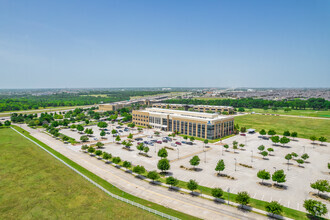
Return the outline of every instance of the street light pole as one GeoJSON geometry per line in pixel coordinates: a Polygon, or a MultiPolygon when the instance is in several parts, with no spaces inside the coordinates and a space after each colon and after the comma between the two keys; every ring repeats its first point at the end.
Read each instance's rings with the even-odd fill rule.
{"type": "Polygon", "coordinates": [[[204,146],[204,163],[206,163],[206,151],[204,146]]]}
{"type": "Polygon", "coordinates": [[[305,155],[305,146],[303,146],[304,150],[303,152],[305,155]]]}
{"type": "Polygon", "coordinates": [[[251,162],[253,162],[253,150],[251,150],[252,155],[251,156],[251,162]]]}
{"type": "Polygon", "coordinates": [[[177,148],[178,156],[178,160],[180,158],[179,155],[179,148],[177,148]]]}
{"type": "Polygon", "coordinates": [[[235,162],[235,172],[236,170],[236,164],[237,160],[238,159],[234,158],[235,162]]]}
{"type": "Polygon", "coordinates": [[[228,206],[229,204],[229,200],[230,192],[230,188],[227,189],[228,199],[228,206]]]}

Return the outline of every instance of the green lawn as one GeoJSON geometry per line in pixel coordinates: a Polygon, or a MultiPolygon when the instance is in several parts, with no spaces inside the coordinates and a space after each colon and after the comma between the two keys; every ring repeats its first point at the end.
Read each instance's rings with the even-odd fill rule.
{"type": "MultiPolygon", "coordinates": [[[[0,153],[1,157],[0,162],[0,219],[91,219],[110,219],[114,217],[118,219],[156,219],[161,218],[143,210],[115,199],[109,196],[79,175],[34,144],[21,136],[14,131],[8,128],[2,128],[0,131],[0,153]]],[[[193,217],[164,207],[133,196],[123,192],[99,177],[76,164],[70,160],[47,146],[38,140],[34,139],[57,156],[113,193],[117,194],[144,205],[183,219],[194,219],[193,217]]],[[[33,139],[26,131],[23,133],[33,139]]],[[[14,127],[22,131],[24,130],[14,127]]]]}
{"type": "Polygon", "coordinates": [[[235,124],[239,124],[240,127],[244,126],[247,128],[253,128],[259,131],[262,129],[268,130],[273,128],[277,133],[282,135],[285,130],[294,131],[298,132],[298,137],[305,138],[309,139],[313,134],[317,137],[323,136],[327,138],[328,142],[330,139],[330,120],[315,119],[307,118],[300,118],[280,116],[263,115],[253,114],[248,114],[250,115],[238,116],[234,118],[235,124]]]}
{"type": "Polygon", "coordinates": [[[246,113],[247,112],[251,112],[268,114],[272,114],[287,115],[303,116],[314,117],[321,117],[330,118],[330,110],[327,110],[321,111],[309,109],[305,110],[293,110],[286,112],[282,109],[280,109],[276,111],[270,110],[272,109],[266,110],[256,108],[250,109],[245,108],[246,113]]]}

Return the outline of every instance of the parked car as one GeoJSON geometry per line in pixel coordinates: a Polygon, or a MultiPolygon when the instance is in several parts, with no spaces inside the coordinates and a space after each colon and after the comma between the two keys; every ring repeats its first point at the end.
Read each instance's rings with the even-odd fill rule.
{"type": "Polygon", "coordinates": [[[175,142],[175,144],[180,145],[182,144],[179,142],[175,142]]]}
{"type": "Polygon", "coordinates": [[[118,136],[118,134],[113,134],[113,138],[114,137],[118,136]]]}
{"type": "Polygon", "coordinates": [[[149,140],[153,143],[157,142],[157,140],[149,140]]]}
{"type": "Polygon", "coordinates": [[[120,126],[115,127],[118,129],[123,128],[120,126]]]}
{"type": "Polygon", "coordinates": [[[110,132],[106,132],[106,134],[110,134],[110,132]]]}
{"type": "Polygon", "coordinates": [[[241,133],[240,136],[246,136],[246,134],[245,133],[241,133]]]}
{"type": "Polygon", "coordinates": [[[147,144],[148,144],[148,141],[145,141],[142,143],[147,144]]]}
{"type": "Polygon", "coordinates": [[[193,145],[193,142],[186,142],[186,144],[191,145],[193,145]]]}
{"type": "Polygon", "coordinates": [[[144,139],[142,138],[135,138],[136,141],[142,141],[144,139]]]}
{"type": "Polygon", "coordinates": [[[169,141],[165,139],[166,140],[163,139],[162,141],[163,143],[167,143],[169,141]]]}
{"type": "Polygon", "coordinates": [[[124,132],[121,130],[119,130],[119,132],[124,132]]]}
{"type": "Polygon", "coordinates": [[[158,141],[155,143],[159,144],[162,144],[162,141],[158,141]]]}
{"type": "Polygon", "coordinates": [[[171,143],[171,146],[176,147],[178,146],[174,143],[171,143]]]}
{"type": "Polygon", "coordinates": [[[93,139],[97,141],[98,139],[99,138],[95,138],[93,139]]]}
{"type": "Polygon", "coordinates": [[[153,138],[153,136],[148,136],[148,138],[153,138]]]}

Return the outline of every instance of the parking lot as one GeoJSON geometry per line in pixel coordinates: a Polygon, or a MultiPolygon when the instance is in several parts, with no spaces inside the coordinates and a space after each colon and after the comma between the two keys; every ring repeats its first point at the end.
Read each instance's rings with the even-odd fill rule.
{"type": "MultiPolygon", "coordinates": [[[[136,148],[138,141],[134,141],[130,151],[123,149],[123,146],[115,142],[111,135],[107,135],[108,140],[102,140],[105,144],[103,151],[109,152],[114,156],[118,156],[123,160],[131,161],[133,165],[142,165],[148,170],[157,170],[157,163],[160,158],[157,155],[158,150],[163,147],[167,147],[168,154],[168,158],[171,162],[171,168],[169,174],[184,181],[188,181],[193,178],[201,185],[211,187],[220,187],[225,190],[235,193],[242,191],[248,191],[251,197],[266,201],[270,201],[275,200],[287,207],[299,210],[304,211],[303,204],[304,200],[312,197],[310,192],[316,192],[310,187],[310,183],[320,179],[329,179],[327,164],[329,161],[330,155],[328,146],[321,146],[317,145],[313,146],[309,140],[297,138],[284,146],[278,145],[274,147],[271,141],[260,138],[258,134],[248,134],[245,136],[235,136],[224,140],[222,144],[228,144],[230,147],[227,152],[220,143],[211,144],[207,144],[208,148],[204,148],[204,143],[200,141],[195,141],[193,146],[185,144],[172,146],[171,143],[184,141],[183,137],[177,136],[171,142],[159,144],[147,145],[150,149],[148,153],[149,157],[141,156],[136,148]],[[257,178],[257,171],[264,169],[272,174],[276,170],[283,169],[286,175],[285,189],[264,186],[259,184],[261,180],[257,178]],[[310,157],[300,168],[296,161],[291,159],[288,171],[287,160],[284,159],[285,155],[294,152],[300,156],[306,152],[310,157]],[[189,160],[195,155],[198,155],[201,160],[198,171],[192,171],[181,168],[180,166],[190,168],[189,160]],[[232,179],[217,176],[215,169],[217,163],[220,159],[224,160],[226,168],[222,173],[234,178],[232,179]],[[264,158],[259,154],[257,149],[260,145],[264,145],[266,149],[270,147],[274,149],[272,155],[264,158]],[[247,145],[242,149],[238,149],[235,154],[232,145],[233,141],[247,145]],[[241,164],[252,166],[252,168],[243,167],[241,164]]],[[[154,135],[154,129],[144,129],[142,133],[138,133],[137,128],[121,134],[121,139],[126,140],[129,133],[135,134],[133,138],[141,137],[144,141],[157,140],[161,140],[170,133],[161,131],[158,137],[154,135]]],[[[65,129],[60,131],[69,136],[79,139],[81,135],[76,132],[69,129],[65,129]]],[[[100,129],[95,126],[90,126],[94,132],[94,136],[100,140],[100,129]]],[[[80,146],[70,146],[71,150],[80,151],[80,146]]],[[[114,128],[119,125],[115,124],[107,128],[110,132],[114,128]]],[[[265,183],[274,183],[270,180],[266,180],[265,183]]],[[[329,202],[323,201],[330,208],[329,202]]]]}

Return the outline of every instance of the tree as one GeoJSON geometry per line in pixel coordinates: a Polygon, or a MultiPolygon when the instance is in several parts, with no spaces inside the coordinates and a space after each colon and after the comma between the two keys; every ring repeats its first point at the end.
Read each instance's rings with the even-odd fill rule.
{"type": "Polygon", "coordinates": [[[276,135],[276,131],[272,129],[271,128],[268,132],[268,135],[272,135],[270,136],[276,135]]]}
{"type": "Polygon", "coordinates": [[[273,136],[272,135],[271,140],[274,144],[275,145],[280,142],[280,140],[279,136],[273,136]]]}
{"type": "Polygon", "coordinates": [[[145,144],[141,143],[136,146],[137,150],[141,151],[139,152],[141,153],[142,152],[144,148],[144,145],[145,144]]]}
{"type": "Polygon", "coordinates": [[[106,152],[103,152],[103,156],[102,154],[103,159],[107,160],[111,159],[112,155],[106,152]]]}
{"type": "Polygon", "coordinates": [[[161,135],[160,134],[160,132],[156,131],[153,133],[157,136],[161,135]]]}
{"type": "Polygon", "coordinates": [[[179,183],[178,179],[175,178],[171,176],[169,177],[167,177],[166,180],[166,184],[170,185],[172,189],[172,187],[178,185],[179,183]]]}
{"type": "Polygon", "coordinates": [[[291,141],[290,140],[290,139],[286,137],[283,137],[280,139],[280,143],[284,145],[283,146],[291,141]]]}
{"type": "Polygon", "coordinates": [[[147,154],[149,151],[149,147],[144,147],[143,151],[147,154]]]}
{"type": "Polygon", "coordinates": [[[194,180],[190,179],[188,183],[187,184],[187,188],[192,191],[192,192],[198,188],[198,183],[194,180]]]}
{"type": "Polygon", "coordinates": [[[266,135],[266,131],[263,129],[262,130],[261,129],[259,133],[261,133],[259,134],[263,136],[266,135]]]}
{"type": "Polygon", "coordinates": [[[324,141],[325,143],[327,140],[328,139],[322,136],[319,138],[319,140],[321,143],[322,145],[324,141]]]}
{"type": "Polygon", "coordinates": [[[242,205],[248,205],[250,201],[250,197],[248,193],[245,191],[241,192],[238,192],[238,193],[235,199],[236,202],[242,205]]]}
{"type": "Polygon", "coordinates": [[[158,152],[158,156],[162,158],[166,158],[168,155],[168,153],[166,149],[165,148],[161,148],[158,152]]]}
{"type": "Polygon", "coordinates": [[[243,148],[246,146],[243,144],[239,144],[239,145],[243,151],[243,148]]]}
{"type": "Polygon", "coordinates": [[[150,171],[149,173],[148,171],[147,178],[148,178],[152,180],[153,182],[161,177],[159,175],[156,171],[150,171]]]}
{"type": "Polygon", "coordinates": [[[297,159],[296,162],[297,162],[299,167],[300,167],[300,165],[304,163],[304,160],[302,159],[297,159]]]}
{"type": "Polygon", "coordinates": [[[230,145],[226,144],[222,146],[226,149],[227,152],[229,147],[229,146],[230,145]]]}
{"type": "Polygon", "coordinates": [[[120,136],[116,136],[115,140],[116,142],[120,142],[121,140],[120,136]]]}
{"type": "Polygon", "coordinates": [[[270,155],[270,153],[275,151],[274,150],[273,148],[267,148],[267,150],[269,153],[270,155]]]}
{"type": "Polygon", "coordinates": [[[310,139],[313,143],[314,145],[315,140],[317,140],[316,136],[311,136],[310,139]]]}
{"type": "Polygon", "coordinates": [[[84,128],[83,126],[79,124],[78,126],[77,124],[77,129],[80,133],[81,132],[85,129],[84,128]]]}
{"type": "Polygon", "coordinates": [[[97,126],[102,129],[106,128],[108,125],[106,122],[98,122],[97,126]]]}
{"type": "Polygon", "coordinates": [[[287,136],[286,137],[290,136],[290,132],[288,131],[284,131],[283,136],[287,136]]]}
{"type": "Polygon", "coordinates": [[[118,164],[121,162],[121,158],[119,157],[114,157],[112,160],[113,163],[118,164]]]}
{"type": "Polygon", "coordinates": [[[117,132],[118,131],[114,129],[110,132],[113,134],[116,134],[117,132]]]}
{"type": "Polygon", "coordinates": [[[240,131],[241,133],[245,133],[246,131],[246,127],[241,127],[240,131]]]}
{"type": "Polygon", "coordinates": [[[197,155],[195,156],[189,161],[192,166],[194,166],[194,170],[195,168],[195,167],[199,165],[200,161],[200,159],[197,155]]]}
{"type": "Polygon", "coordinates": [[[258,149],[260,152],[260,153],[265,149],[264,145],[260,145],[258,148],[258,149]]]}
{"type": "Polygon", "coordinates": [[[95,152],[95,149],[94,148],[90,146],[88,149],[88,153],[92,153],[91,154],[95,152]]]}
{"type": "Polygon", "coordinates": [[[100,150],[96,150],[95,153],[97,156],[101,156],[103,152],[100,150]]]}
{"type": "Polygon", "coordinates": [[[183,137],[186,141],[188,138],[188,136],[183,136],[183,137]]]}
{"type": "Polygon", "coordinates": [[[325,215],[328,211],[326,205],[320,202],[315,200],[309,199],[304,201],[304,205],[303,205],[307,212],[314,216],[320,216],[325,215]]]}
{"type": "Polygon", "coordinates": [[[270,173],[264,170],[260,170],[259,172],[258,170],[257,177],[261,179],[262,179],[262,183],[263,185],[263,180],[269,180],[270,178],[270,173]]]}
{"type": "Polygon", "coordinates": [[[100,136],[103,137],[106,135],[105,131],[103,129],[100,133],[100,136]]]}
{"type": "Polygon", "coordinates": [[[123,163],[123,167],[125,167],[127,169],[131,168],[132,164],[131,166],[131,162],[127,161],[124,161],[123,163]]]}
{"type": "Polygon", "coordinates": [[[299,155],[294,152],[291,153],[291,154],[293,158],[299,157],[297,156],[299,155]]]}
{"type": "Polygon", "coordinates": [[[89,140],[90,139],[86,136],[84,135],[80,137],[80,140],[83,142],[85,142],[89,140]]]}
{"type": "Polygon", "coordinates": [[[195,138],[193,137],[191,137],[189,138],[191,142],[194,142],[195,138]]]}
{"type": "Polygon", "coordinates": [[[281,214],[283,211],[283,206],[278,203],[277,201],[273,201],[269,203],[268,202],[265,206],[265,209],[267,212],[272,214],[272,216],[277,215],[281,215],[281,214]]]}
{"type": "Polygon", "coordinates": [[[105,145],[101,142],[97,142],[96,145],[98,148],[101,148],[105,145]]]}
{"type": "Polygon", "coordinates": [[[219,160],[215,168],[216,169],[214,170],[219,172],[219,174],[220,176],[220,172],[224,170],[225,169],[225,165],[223,160],[219,160]]]}
{"type": "Polygon", "coordinates": [[[237,144],[234,144],[233,146],[234,154],[237,149],[238,149],[237,144]]]}
{"type": "Polygon", "coordinates": [[[4,122],[4,125],[8,127],[9,126],[11,125],[11,121],[7,120],[4,122]]]}
{"type": "Polygon", "coordinates": [[[133,172],[138,173],[136,174],[141,174],[145,173],[146,170],[145,169],[143,166],[138,165],[133,168],[133,172]]]}
{"type": "Polygon", "coordinates": [[[129,133],[128,137],[126,138],[131,139],[133,138],[133,134],[129,133]]]}
{"type": "Polygon", "coordinates": [[[223,194],[223,190],[220,188],[213,188],[211,192],[212,196],[216,198],[222,198],[223,194]]]}
{"type": "Polygon", "coordinates": [[[312,183],[310,184],[311,188],[318,190],[318,196],[320,192],[324,193],[325,192],[330,192],[330,186],[328,181],[326,180],[318,180],[314,183],[312,183]]]}
{"type": "Polygon", "coordinates": [[[88,146],[86,145],[82,145],[81,148],[81,150],[85,150],[84,151],[88,149],[88,146]]]}
{"type": "Polygon", "coordinates": [[[309,157],[310,156],[306,153],[301,156],[301,157],[303,160],[307,160],[309,157]]]}
{"type": "Polygon", "coordinates": [[[282,183],[286,182],[286,175],[285,175],[283,170],[278,170],[274,172],[272,176],[272,180],[278,184],[278,183],[282,183]]]}
{"type": "Polygon", "coordinates": [[[289,162],[292,158],[292,154],[287,154],[285,157],[286,160],[288,160],[288,165],[289,163],[289,162]]]}
{"type": "Polygon", "coordinates": [[[157,166],[157,168],[163,172],[168,170],[170,169],[170,165],[169,160],[168,160],[164,158],[164,159],[159,160],[157,166]]]}
{"type": "Polygon", "coordinates": [[[204,142],[204,146],[208,144],[210,142],[206,139],[202,142],[204,142]]]}
{"type": "Polygon", "coordinates": [[[296,132],[291,132],[291,136],[293,139],[294,141],[294,138],[298,136],[298,133],[296,132]]]}

